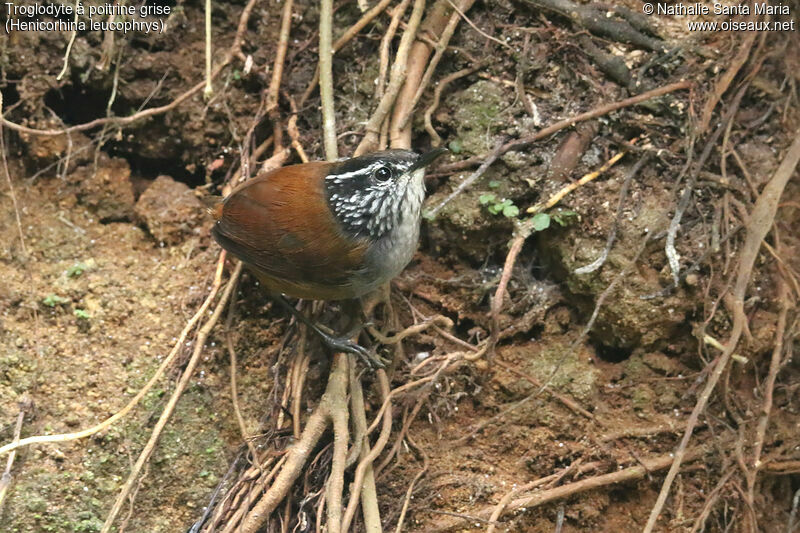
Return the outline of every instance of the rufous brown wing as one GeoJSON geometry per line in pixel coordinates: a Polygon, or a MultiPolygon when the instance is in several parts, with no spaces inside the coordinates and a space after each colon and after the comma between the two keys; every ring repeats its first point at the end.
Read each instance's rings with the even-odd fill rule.
{"type": "Polygon", "coordinates": [[[253,269],[261,281],[271,290],[296,297],[316,299],[339,299],[353,297],[353,291],[349,284],[354,272],[361,270],[368,243],[365,239],[352,239],[344,234],[327,205],[324,180],[330,169],[330,163],[319,162],[284,167],[258,176],[236,188],[213,212],[217,221],[212,233],[220,245],[253,269]]]}

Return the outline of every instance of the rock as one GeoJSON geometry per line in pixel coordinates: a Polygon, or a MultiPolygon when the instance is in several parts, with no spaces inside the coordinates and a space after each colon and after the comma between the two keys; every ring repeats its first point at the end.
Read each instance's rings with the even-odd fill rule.
{"type": "Polygon", "coordinates": [[[133,189],[130,179],[130,168],[126,160],[119,158],[110,158],[101,152],[96,168],[92,163],[79,168],[68,177],[69,181],[77,187],[76,193],[80,203],[90,208],[102,221],[119,221],[131,219],[135,202],[133,189]]]}
{"type": "Polygon", "coordinates": [[[496,142],[493,135],[504,122],[500,120],[499,115],[506,105],[503,88],[494,82],[486,80],[480,80],[464,90],[454,94],[449,98],[448,103],[453,110],[451,120],[447,121],[455,129],[463,151],[472,154],[483,154],[491,150],[496,142]]]}
{"type": "Polygon", "coordinates": [[[168,176],[162,174],[143,193],[136,204],[135,210],[136,214],[146,225],[148,229],[155,239],[169,245],[179,244],[187,237],[195,233],[204,233],[203,224],[207,219],[205,208],[187,185],[177,182],[168,176]]]}

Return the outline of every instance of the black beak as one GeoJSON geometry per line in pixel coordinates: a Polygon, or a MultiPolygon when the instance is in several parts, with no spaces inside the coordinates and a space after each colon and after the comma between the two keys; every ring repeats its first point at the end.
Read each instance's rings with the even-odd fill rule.
{"type": "Polygon", "coordinates": [[[418,159],[407,172],[412,172],[417,170],[428,166],[435,160],[440,156],[449,151],[447,148],[439,147],[441,148],[436,148],[421,155],[418,159]]]}

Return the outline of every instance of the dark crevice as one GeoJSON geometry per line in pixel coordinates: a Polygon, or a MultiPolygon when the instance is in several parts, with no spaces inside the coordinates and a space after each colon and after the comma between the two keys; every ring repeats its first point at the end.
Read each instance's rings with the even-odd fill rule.
{"type": "Polygon", "coordinates": [[[601,360],[611,363],[619,363],[628,359],[634,351],[630,348],[621,347],[617,346],[613,346],[601,343],[596,343],[595,345],[596,353],[601,360]]]}
{"type": "Polygon", "coordinates": [[[20,96],[15,83],[9,83],[0,88],[0,92],[2,92],[3,102],[3,106],[6,110],[11,107],[15,104],[20,101],[20,96]]]}
{"type": "Polygon", "coordinates": [[[134,146],[122,142],[118,143],[112,142],[107,144],[108,152],[113,156],[126,159],[131,169],[132,174],[153,180],[160,175],[168,175],[177,181],[182,182],[192,188],[205,184],[205,177],[202,166],[197,164],[194,170],[187,169],[181,157],[173,157],[155,158],[142,156],[137,154],[134,146]]]}
{"type": "MultiPolygon", "coordinates": [[[[160,153],[155,156],[151,154],[143,155],[141,147],[138,143],[128,141],[125,135],[122,140],[108,140],[103,147],[109,155],[126,159],[131,167],[132,173],[148,179],[154,179],[160,175],[167,175],[192,187],[205,184],[205,177],[201,164],[188,168],[186,162],[192,159],[182,157],[185,148],[165,126],[162,117],[156,117],[147,122],[148,138],[157,140],[160,153]]],[[[45,104],[68,125],[82,124],[106,116],[106,107],[110,94],[110,89],[94,89],[89,87],[73,85],[66,86],[48,91],[44,98],[45,104]]],[[[117,95],[112,110],[116,116],[126,116],[135,110],[136,106],[117,95]]]]}
{"type": "Polygon", "coordinates": [[[49,108],[67,125],[73,125],[85,123],[106,116],[106,102],[107,104],[111,90],[99,90],[91,87],[83,86],[66,85],[60,88],[51,89],[44,95],[44,103],[49,108]]]}

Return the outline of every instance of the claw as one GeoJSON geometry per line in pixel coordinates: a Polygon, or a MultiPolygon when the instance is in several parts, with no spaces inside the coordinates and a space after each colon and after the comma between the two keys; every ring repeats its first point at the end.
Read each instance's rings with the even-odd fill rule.
{"type": "Polygon", "coordinates": [[[328,335],[323,335],[322,339],[325,344],[334,351],[339,351],[351,353],[357,356],[372,370],[382,369],[386,366],[381,359],[362,346],[346,337],[336,337],[328,335]]]}
{"type": "Polygon", "coordinates": [[[335,351],[351,353],[358,356],[371,370],[383,369],[385,365],[378,356],[371,353],[367,349],[350,339],[354,335],[364,327],[359,325],[350,333],[343,337],[336,337],[324,331],[316,324],[312,322],[296,309],[288,303],[283,295],[277,295],[277,301],[299,320],[313,330],[323,341],[328,347],[335,351]]]}

